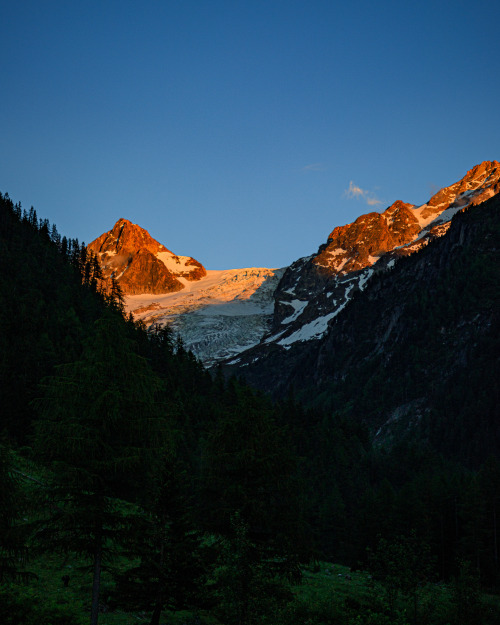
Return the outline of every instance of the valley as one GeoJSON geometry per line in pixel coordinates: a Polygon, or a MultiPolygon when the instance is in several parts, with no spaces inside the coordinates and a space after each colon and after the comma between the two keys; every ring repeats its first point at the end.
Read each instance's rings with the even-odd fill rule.
{"type": "Polygon", "coordinates": [[[1,400],[4,437],[0,443],[1,494],[0,531],[0,615],[6,623],[82,625],[90,611],[92,623],[160,622],[161,613],[171,621],[222,625],[240,618],[268,625],[390,623],[495,625],[499,615],[498,516],[500,512],[499,415],[500,291],[500,200],[497,161],[477,165],[465,177],[418,208],[399,202],[334,229],[316,253],[280,269],[254,268],[211,271],[189,256],[177,255],[125,218],[86,248],[4,196],[0,197],[1,400]],[[71,589],[60,584],[69,574],[71,589]]]}

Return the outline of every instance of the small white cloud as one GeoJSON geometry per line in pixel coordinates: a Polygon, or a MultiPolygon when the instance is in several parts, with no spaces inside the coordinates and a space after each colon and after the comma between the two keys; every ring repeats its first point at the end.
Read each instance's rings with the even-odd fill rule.
{"type": "Polygon", "coordinates": [[[350,199],[360,197],[364,197],[365,191],[358,186],[352,181],[350,181],[349,186],[349,187],[345,192],[345,196],[350,199]]]}
{"type": "Polygon", "coordinates": [[[363,189],[357,185],[352,181],[350,181],[348,189],[344,192],[344,196],[350,199],[363,199],[368,205],[372,206],[376,206],[382,203],[382,200],[377,198],[374,192],[367,190],[363,189]]]}

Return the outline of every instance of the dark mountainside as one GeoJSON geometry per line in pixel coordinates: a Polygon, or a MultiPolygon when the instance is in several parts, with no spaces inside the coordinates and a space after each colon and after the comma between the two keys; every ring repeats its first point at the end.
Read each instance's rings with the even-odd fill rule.
{"type": "Polygon", "coordinates": [[[232,566],[227,551],[241,533],[246,543],[244,556],[252,572],[237,582],[269,589],[280,586],[274,578],[295,575],[299,561],[306,561],[311,548],[311,537],[305,537],[298,498],[297,459],[287,435],[276,425],[276,414],[269,401],[240,386],[213,379],[166,329],[149,333],[124,316],[119,287],[111,295],[94,256],[75,240],[61,239],[55,227],[0,194],[0,402],[2,406],[0,452],[0,620],[5,623],[73,625],[81,622],[77,603],[64,610],[44,596],[44,587],[16,585],[30,579],[30,561],[36,560],[41,567],[59,552],[61,565],[69,559],[83,566],[91,565],[94,573],[84,582],[92,624],[105,608],[152,611],[151,623],[158,625],[162,610],[191,607],[223,612],[233,589],[224,590],[218,569],[232,566]],[[117,560],[121,564],[112,569],[112,589],[99,598],[101,569],[117,560]],[[210,546],[201,538],[210,535],[210,546]],[[204,590],[209,577],[212,589],[204,590]]]}
{"type": "Polygon", "coordinates": [[[269,368],[267,374],[287,373],[279,402],[236,382],[211,375],[165,330],[148,331],[124,316],[119,285],[105,283],[95,256],[75,240],[64,240],[47,221],[0,195],[0,401],[2,405],[0,451],[0,620],[7,625],[72,625],[104,623],[163,622],[220,625],[372,624],[491,625],[499,622],[499,601],[481,592],[500,593],[500,575],[497,521],[500,517],[500,467],[498,443],[498,198],[456,216],[447,235],[375,276],[334,320],[327,335],[287,370],[269,368]],[[371,577],[346,577],[340,592],[321,560],[369,570],[371,577]],[[326,585],[324,598],[310,593],[317,574],[326,585]],[[63,589],[60,578],[70,569],[71,583],[63,589]]]}
{"type": "Polygon", "coordinates": [[[498,454],[500,450],[499,410],[500,352],[500,195],[456,215],[447,234],[412,256],[399,260],[392,270],[378,273],[368,285],[334,321],[327,335],[294,369],[285,385],[296,389],[301,396],[328,407],[343,404],[346,415],[366,421],[378,441],[396,439],[417,433],[428,438],[436,448],[477,466],[490,453],[498,454]]]}
{"type": "Polygon", "coordinates": [[[377,441],[399,438],[408,431],[417,431],[426,436],[441,450],[477,465],[485,452],[498,454],[500,447],[498,419],[500,368],[499,370],[500,200],[498,195],[482,204],[455,215],[447,235],[436,239],[421,251],[401,259],[391,268],[377,271],[363,291],[358,291],[342,312],[332,320],[327,335],[319,341],[295,344],[287,351],[270,345],[268,354],[239,370],[248,383],[282,397],[292,391],[307,404],[341,411],[345,416],[366,422],[377,441]]]}

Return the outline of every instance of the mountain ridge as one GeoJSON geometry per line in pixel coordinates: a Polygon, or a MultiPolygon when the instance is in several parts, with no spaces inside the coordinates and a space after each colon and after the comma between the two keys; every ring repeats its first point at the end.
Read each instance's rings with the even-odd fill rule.
{"type": "MultiPolygon", "coordinates": [[[[287,350],[295,343],[319,339],[324,335],[333,319],[344,310],[355,292],[364,289],[370,278],[378,272],[390,269],[399,258],[413,253],[426,246],[431,241],[446,234],[453,216],[468,206],[476,205],[500,192],[500,164],[496,161],[486,161],[470,169],[462,179],[434,194],[426,204],[418,207],[398,200],[381,213],[368,213],[357,218],[353,223],[335,228],[316,254],[297,260],[286,269],[275,294],[275,309],[271,333],[262,339],[263,345],[275,344],[280,348],[287,350]]],[[[261,357],[255,352],[244,356],[241,365],[261,357]]]]}
{"type": "Polygon", "coordinates": [[[500,164],[494,160],[480,163],[471,169],[458,181],[439,190],[425,204],[418,206],[398,200],[381,212],[371,212],[361,215],[353,223],[335,227],[314,254],[298,259],[289,266],[279,270],[253,268],[219,271],[220,284],[214,285],[214,275],[191,257],[178,256],[150,236],[148,232],[125,219],[120,219],[111,230],[90,243],[89,249],[98,255],[106,280],[116,279],[124,291],[127,310],[147,325],[169,323],[183,338],[188,346],[207,366],[223,362],[225,368],[235,371],[261,359],[272,349],[286,351],[322,338],[335,318],[345,310],[355,293],[363,290],[376,273],[390,270],[399,258],[412,254],[447,233],[453,216],[467,207],[479,204],[500,192],[500,164]],[[242,301],[251,299],[260,301],[257,308],[239,306],[242,301]],[[188,284],[200,284],[193,293],[188,284]],[[231,300],[234,305],[231,309],[226,308],[231,300]],[[264,272],[258,277],[251,272],[264,272]]]}

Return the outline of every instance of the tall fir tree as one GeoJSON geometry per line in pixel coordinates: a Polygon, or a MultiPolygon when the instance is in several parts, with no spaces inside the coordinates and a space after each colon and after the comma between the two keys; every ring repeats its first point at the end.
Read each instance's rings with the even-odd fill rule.
{"type": "Polygon", "coordinates": [[[36,445],[41,457],[50,463],[52,480],[49,492],[55,512],[46,525],[44,536],[46,543],[62,550],[76,552],[90,559],[93,564],[93,578],[91,624],[96,625],[98,618],[101,565],[116,544],[124,524],[124,511],[115,498],[128,498],[140,484],[138,480],[143,473],[149,449],[162,442],[162,421],[158,416],[157,395],[161,385],[145,360],[136,354],[121,317],[112,311],[107,312],[96,322],[79,361],[58,366],[54,375],[43,382],[43,396],[36,403],[39,415],[36,431],[36,445]]]}

